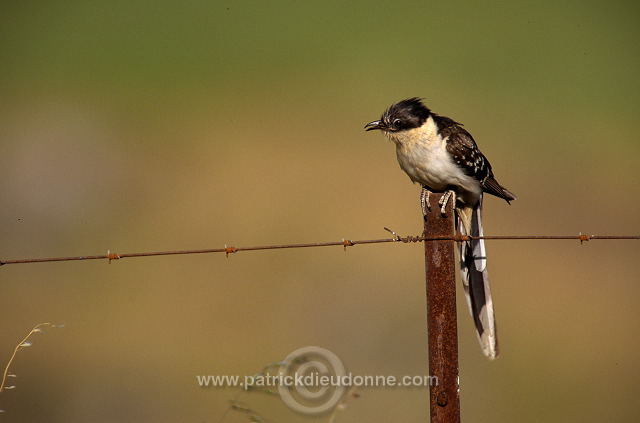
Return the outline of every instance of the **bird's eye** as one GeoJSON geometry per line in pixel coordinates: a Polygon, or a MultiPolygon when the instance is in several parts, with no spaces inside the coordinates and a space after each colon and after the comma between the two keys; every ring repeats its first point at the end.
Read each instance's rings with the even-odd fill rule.
{"type": "Polygon", "coordinates": [[[393,125],[395,128],[399,128],[402,126],[402,122],[401,119],[394,119],[393,121],[393,125]]]}

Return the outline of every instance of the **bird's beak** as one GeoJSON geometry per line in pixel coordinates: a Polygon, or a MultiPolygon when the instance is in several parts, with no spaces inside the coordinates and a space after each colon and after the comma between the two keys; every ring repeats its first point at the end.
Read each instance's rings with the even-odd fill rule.
{"type": "Polygon", "coordinates": [[[374,121],[369,123],[364,127],[366,131],[377,130],[381,130],[385,128],[385,127],[384,123],[380,120],[376,121],[374,121]]]}

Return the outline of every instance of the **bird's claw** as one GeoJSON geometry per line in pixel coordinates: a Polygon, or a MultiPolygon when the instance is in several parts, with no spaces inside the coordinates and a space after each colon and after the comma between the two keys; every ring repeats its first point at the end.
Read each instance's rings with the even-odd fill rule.
{"type": "Polygon", "coordinates": [[[423,214],[423,216],[427,216],[428,212],[431,211],[430,200],[429,202],[431,193],[427,188],[423,187],[420,196],[421,207],[423,214]]]}
{"type": "Polygon", "coordinates": [[[455,208],[456,199],[456,195],[454,191],[452,190],[448,190],[442,195],[438,203],[441,207],[440,211],[443,216],[446,216],[446,207],[450,199],[451,199],[453,205],[455,208]]]}

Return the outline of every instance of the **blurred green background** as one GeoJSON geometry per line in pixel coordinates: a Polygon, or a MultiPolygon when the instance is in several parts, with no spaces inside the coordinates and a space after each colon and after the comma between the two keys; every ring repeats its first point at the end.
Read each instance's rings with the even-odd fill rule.
{"type": "MultiPolygon", "coordinates": [[[[362,128],[396,100],[420,95],[435,112],[462,121],[490,160],[499,181],[519,196],[511,206],[493,198],[485,200],[485,233],[493,235],[638,234],[640,227],[639,170],[640,92],[639,5],[629,1],[368,2],[351,2],[3,1],[0,6],[0,259],[9,259],[257,245],[386,238],[385,225],[404,235],[422,232],[417,189],[397,166],[393,145],[362,128]]],[[[13,363],[16,389],[0,393],[3,421],[182,422],[248,422],[243,412],[224,412],[240,392],[237,388],[200,388],[196,374],[252,374],[305,345],[318,345],[334,352],[354,375],[422,375],[427,373],[423,246],[417,243],[361,246],[252,252],[129,259],[2,266],[0,270],[0,363],[6,363],[15,345],[40,321],[67,324],[38,335],[13,363]]],[[[462,419],[473,422],[636,421],[640,386],[640,251],[638,241],[488,241],[489,261],[503,357],[491,363],[481,355],[462,294],[458,297],[462,419]]],[[[337,421],[428,421],[428,392],[417,388],[363,388],[337,421]]],[[[254,392],[238,398],[270,421],[328,421],[294,414],[276,398],[254,392]]]]}

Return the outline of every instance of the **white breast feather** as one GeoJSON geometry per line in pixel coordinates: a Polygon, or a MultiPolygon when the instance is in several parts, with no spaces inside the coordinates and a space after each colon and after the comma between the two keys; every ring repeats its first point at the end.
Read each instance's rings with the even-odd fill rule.
{"type": "Polygon", "coordinates": [[[464,192],[478,198],[481,193],[481,188],[479,182],[473,178],[466,175],[462,169],[452,161],[446,148],[446,140],[439,135],[434,121],[430,116],[423,126],[413,130],[390,134],[391,139],[396,143],[397,158],[400,165],[414,183],[425,185],[434,190],[444,190],[450,186],[455,186],[464,192]]]}

